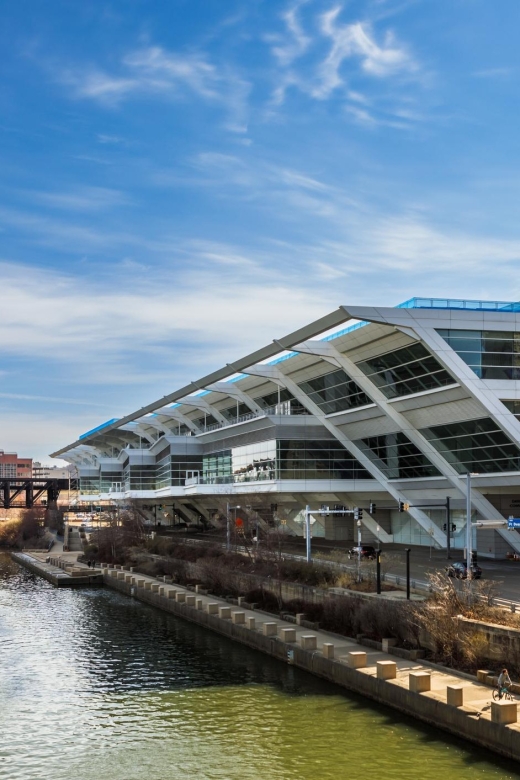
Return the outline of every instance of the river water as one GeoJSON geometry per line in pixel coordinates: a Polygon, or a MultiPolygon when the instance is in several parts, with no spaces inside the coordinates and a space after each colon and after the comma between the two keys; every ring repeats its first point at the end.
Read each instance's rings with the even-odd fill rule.
{"type": "Polygon", "coordinates": [[[358,780],[482,780],[520,778],[518,767],[336,688],[301,671],[234,644],[207,631],[104,588],[84,590],[57,589],[23,569],[0,552],[0,779],[7,780],[320,780],[351,778],[358,780]]]}

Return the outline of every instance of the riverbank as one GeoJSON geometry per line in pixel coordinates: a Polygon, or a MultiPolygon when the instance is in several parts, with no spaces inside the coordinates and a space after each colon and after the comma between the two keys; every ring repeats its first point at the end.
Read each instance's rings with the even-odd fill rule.
{"type": "MultiPolygon", "coordinates": [[[[517,722],[517,702],[492,702],[490,687],[465,674],[449,671],[424,661],[412,661],[361,645],[354,640],[321,631],[312,631],[258,610],[230,606],[228,601],[184,587],[162,581],[155,577],[104,567],[102,576],[104,584],[113,589],[213,631],[334,683],[452,734],[461,737],[511,759],[520,760],[520,726],[517,722]]],[[[27,565],[25,558],[20,563],[27,565]]]]}
{"type": "Polygon", "coordinates": [[[24,566],[35,574],[41,576],[56,587],[66,587],[70,588],[85,587],[104,584],[103,576],[100,570],[93,570],[75,563],[75,560],[51,556],[44,552],[40,554],[23,552],[11,552],[11,558],[24,566]]]}

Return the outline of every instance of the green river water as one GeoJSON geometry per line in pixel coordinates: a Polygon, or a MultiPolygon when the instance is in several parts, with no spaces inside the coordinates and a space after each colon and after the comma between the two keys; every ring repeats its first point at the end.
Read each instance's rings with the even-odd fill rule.
{"type": "Polygon", "coordinates": [[[0,780],[321,780],[351,778],[358,780],[502,780],[520,777],[520,767],[357,697],[315,678],[108,589],[59,590],[21,568],[6,555],[0,553],[0,780]]]}

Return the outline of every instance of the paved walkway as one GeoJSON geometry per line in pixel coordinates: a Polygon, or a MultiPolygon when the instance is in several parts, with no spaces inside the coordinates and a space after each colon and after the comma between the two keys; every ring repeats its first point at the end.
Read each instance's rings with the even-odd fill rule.
{"type": "MultiPolygon", "coordinates": [[[[479,682],[475,678],[422,661],[410,661],[379,651],[364,646],[351,639],[345,638],[320,630],[311,630],[260,611],[233,605],[223,599],[210,595],[196,593],[196,598],[201,600],[201,608],[206,613],[208,604],[217,604],[217,617],[219,607],[229,607],[231,613],[243,612],[245,626],[249,625],[249,618],[254,618],[254,627],[249,630],[265,633],[264,624],[276,624],[274,636],[283,637],[282,629],[295,629],[295,642],[286,643],[288,649],[295,644],[305,646],[304,637],[316,637],[316,653],[325,655],[329,651],[324,646],[333,645],[334,660],[352,666],[352,659],[348,653],[366,651],[366,665],[356,670],[361,674],[378,676],[378,662],[391,661],[396,663],[396,679],[388,679],[387,683],[410,689],[410,673],[426,673],[430,675],[431,688],[420,695],[447,703],[447,686],[462,687],[463,704],[461,708],[471,717],[491,720],[492,686],[479,682]]],[[[193,596],[195,591],[162,579],[126,570],[117,570],[128,578],[135,587],[138,579],[156,586],[155,591],[158,596],[162,594],[165,601],[169,600],[168,591],[174,591],[193,596]]],[[[507,726],[520,732],[520,722],[507,726]]],[[[520,698],[515,696],[514,701],[519,702],[520,698]]]]}

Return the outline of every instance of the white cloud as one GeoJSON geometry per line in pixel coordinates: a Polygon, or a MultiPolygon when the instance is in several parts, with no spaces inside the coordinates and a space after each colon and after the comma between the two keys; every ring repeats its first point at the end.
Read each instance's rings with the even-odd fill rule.
{"type": "Polygon", "coordinates": [[[293,61],[304,54],[312,43],[311,39],[304,31],[298,17],[298,12],[301,6],[305,4],[308,0],[300,0],[281,15],[285,22],[289,35],[288,39],[281,36],[268,36],[267,41],[273,41],[272,52],[282,66],[290,65],[293,61]]]}
{"type": "Polygon", "coordinates": [[[25,191],[23,197],[49,207],[67,211],[97,211],[121,205],[127,205],[132,202],[129,196],[119,190],[104,187],[82,186],[63,192],[37,192],[25,191]]]}

